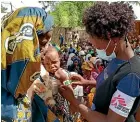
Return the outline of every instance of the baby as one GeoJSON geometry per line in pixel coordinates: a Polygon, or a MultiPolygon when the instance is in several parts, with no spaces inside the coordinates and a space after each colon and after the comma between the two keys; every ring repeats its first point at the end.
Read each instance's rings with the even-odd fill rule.
{"type": "Polygon", "coordinates": [[[48,72],[49,73],[49,77],[52,81],[53,86],[53,94],[59,93],[58,92],[58,87],[56,87],[57,86],[62,85],[60,84],[65,84],[66,82],[64,81],[68,81],[69,77],[69,73],[65,70],[61,68],[60,67],[60,58],[58,53],[56,49],[50,46],[47,48],[48,49],[44,51],[44,57],[42,63],[44,67],[48,72]],[[54,89],[54,85],[55,87],[54,89]]]}
{"type": "Polygon", "coordinates": [[[41,52],[41,66],[40,77],[35,80],[32,86],[28,89],[27,93],[30,98],[32,97],[34,93],[35,92],[39,96],[44,100],[46,104],[52,107],[53,106],[54,106],[57,101],[55,99],[54,101],[54,96],[58,94],[58,86],[62,84],[64,82],[62,81],[67,81],[68,77],[68,73],[64,70],[60,68],[60,62],[59,55],[56,49],[50,46],[46,48],[44,48],[41,52]],[[33,92],[31,91],[35,91],[34,92],[33,92]]]}
{"type": "Polygon", "coordinates": [[[34,93],[38,94],[39,97],[43,99],[45,103],[51,107],[51,110],[57,115],[58,119],[59,117],[63,119],[63,121],[64,121],[68,122],[70,119],[70,114],[69,105],[67,101],[59,94],[58,89],[59,85],[63,84],[66,85],[67,85],[72,88],[70,84],[69,76],[71,74],[61,68],[60,67],[60,60],[59,55],[56,49],[50,46],[45,49],[43,49],[41,53],[41,68],[40,77],[36,79],[31,87],[28,91],[28,95],[30,96],[33,96],[32,93],[34,94],[34,93]],[[32,87],[34,89],[32,90],[32,87]],[[30,94],[31,92],[31,95],[30,94]]]}
{"type": "MultiPolygon", "coordinates": [[[[59,94],[58,89],[59,85],[64,84],[64,85],[68,85],[72,88],[70,84],[69,77],[70,74],[65,70],[60,67],[60,58],[58,53],[56,49],[50,46],[45,50],[44,49],[44,54],[43,52],[41,57],[42,59],[42,67],[44,67],[48,73],[49,77],[49,82],[51,82],[52,86],[52,94],[54,99],[56,103],[54,107],[52,107],[53,112],[57,115],[62,115],[64,120],[65,117],[65,119],[67,118],[68,120],[68,115],[69,111],[68,108],[68,104],[64,98],[59,94]]],[[[51,102],[53,102],[52,100],[51,102]]]]}

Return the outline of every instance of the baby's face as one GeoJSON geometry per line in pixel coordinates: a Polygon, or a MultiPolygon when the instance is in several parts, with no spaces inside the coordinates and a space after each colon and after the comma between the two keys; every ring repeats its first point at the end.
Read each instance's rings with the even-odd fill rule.
{"type": "Polygon", "coordinates": [[[46,54],[45,57],[44,62],[44,66],[49,73],[53,73],[54,74],[60,67],[60,60],[59,56],[57,52],[52,52],[54,51],[51,52],[46,54]]]}

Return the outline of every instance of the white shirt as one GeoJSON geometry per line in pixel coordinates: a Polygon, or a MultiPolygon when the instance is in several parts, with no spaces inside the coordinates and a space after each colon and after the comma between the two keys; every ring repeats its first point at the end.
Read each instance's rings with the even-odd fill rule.
{"type": "Polygon", "coordinates": [[[77,98],[79,96],[82,97],[83,95],[83,86],[80,86],[78,84],[74,90],[74,94],[77,98]]]}

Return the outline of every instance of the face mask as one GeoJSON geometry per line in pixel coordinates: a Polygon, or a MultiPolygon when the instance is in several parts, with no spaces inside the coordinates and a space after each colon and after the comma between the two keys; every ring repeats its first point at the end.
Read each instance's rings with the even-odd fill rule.
{"type": "Polygon", "coordinates": [[[98,57],[104,60],[110,61],[115,58],[116,58],[116,55],[114,51],[115,51],[116,47],[116,44],[115,46],[112,54],[108,56],[106,55],[106,51],[111,41],[112,40],[110,40],[105,50],[103,49],[104,50],[100,50],[96,48],[96,51],[98,55],[98,57]]]}

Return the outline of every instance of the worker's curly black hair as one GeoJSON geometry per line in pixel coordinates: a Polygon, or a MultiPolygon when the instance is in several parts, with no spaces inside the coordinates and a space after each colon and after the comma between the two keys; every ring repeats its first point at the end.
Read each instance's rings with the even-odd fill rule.
{"type": "Polygon", "coordinates": [[[83,24],[85,25],[87,33],[92,36],[94,36],[108,40],[110,38],[116,37],[120,37],[120,38],[126,35],[126,34],[134,29],[134,23],[135,17],[134,12],[132,8],[128,3],[120,2],[111,2],[113,3],[105,2],[97,2],[97,3],[90,7],[86,9],[86,10],[83,17],[83,24]]]}

